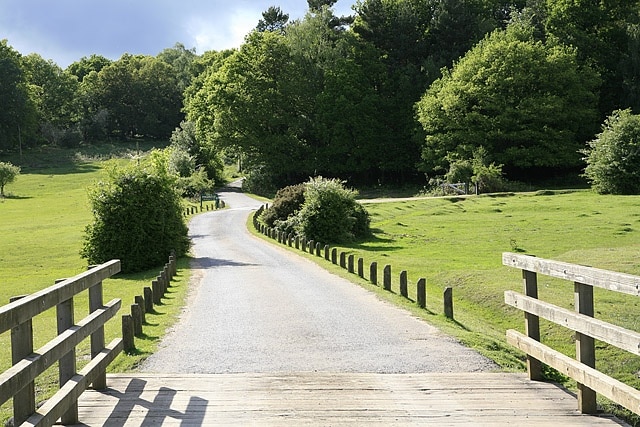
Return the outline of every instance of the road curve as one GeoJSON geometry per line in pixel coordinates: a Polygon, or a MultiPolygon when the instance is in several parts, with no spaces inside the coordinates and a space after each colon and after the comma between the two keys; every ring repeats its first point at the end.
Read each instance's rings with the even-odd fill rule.
{"type": "Polygon", "coordinates": [[[196,216],[192,219],[189,227],[194,252],[193,275],[188,303],[178,323],[164,338],[158,351],[147,359],[140,368],[142,372],[192,373],[340,372],[383,373],[468,372],[496,370],[493,363],[401,309],[379,299],[372,293],[324,270],[314,263],[283,248],[252,236],[246,229],[247,216],[261,204],[233,189],[219,193],[229,208],[196,216]]]}

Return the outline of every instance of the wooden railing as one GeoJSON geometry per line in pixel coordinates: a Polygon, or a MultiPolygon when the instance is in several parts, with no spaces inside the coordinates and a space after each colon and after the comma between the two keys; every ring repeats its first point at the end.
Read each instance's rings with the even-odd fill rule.
{"type": "Polygon", "coordinates": [[[605,342],[636,355],[640,355],[640,334],[635,332],[594,318],[593,287],[640,297],[640,277],[588,267],[511,253],[503,253],[503,265],[522,269],[525,295],[510,291],[505,291],[505,303],[525,312],[525,335],[513,330],[506,331],[508,342],[526,353],[529,377],[534,380],[542,379],[542,362],[575,380],[578,384],[578,409],[583,413],[593,413],[597,411],[596,392],[640,415],[640,391],[608,376],[595,369],[595,339],[605,342]],[[538,299],[537,273],[574,282],[574,299],[575,311],[564,309],[538,299]],[[541,343],[539,321],[540,317],[574,331],[576,338],[576,359],[571,358],[541,343]]]}
{"type": "Polygon", "coordinates": [[[115,299],[103,305],[102,281],[120,272],[120,260],[112,260],[69,279],[62,280],[50,287],[33,294],[12,299],[11,303],[0,308],[0,333],[11,332],[12,367],[0,375],[0,405],[13,397],[14,425],[51,426],[60,418],[63,424],[78,424],[78,414],[77,399],[92,384],[95,389],[106,389],[106,367],[122,350],[122,339],[118,338],[105,347],[104,324],[116,315],[122,301],[115,299]],[[56,311],[58,336],[39,349],[33,351],[33,333],[32,318],[54,307],[56,311]],[[36,410],[34,380],[58,361],[60,390],[36,410]],[[74,296],[86,290],[89,294],[89,315],[76,324],[74,321],[74,296]],[[91,337],[91,361],[81,370],[76,372],[76,346],[87,337],[91,337]]]}

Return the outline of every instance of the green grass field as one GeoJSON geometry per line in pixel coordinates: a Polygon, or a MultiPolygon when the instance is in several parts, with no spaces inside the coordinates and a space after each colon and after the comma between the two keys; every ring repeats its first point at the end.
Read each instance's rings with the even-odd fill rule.
{"type": "MultiPolygon", "coordinates": [[[[8,197],[0,200],[0,300],[7,304],[10,297],[32,293],[53,285],[56,279],[72,277],[86,270],[88,264],[79,255],[85,226],[92,220],[86,188],[101,177],[103,162],[99,161],[112,156],[92,152],[80,155],[71,152],[55,150],[30,154],[23,159],[23,171],[16,181],[5,188],[8,197]]],[[[143,337],[136,340],[136,353],[128,355],[121,354],[110,367],[110,371],[125,371],[135,369],[142,359],[153,352],[166,329],[176,320],[184,301],[189,276],[188,261],[185,257],[178,262],[178,274],[161,306],[155,306],[155,313],[148,314],[143,337]]],[[[104,282],[104,302],[117,298],[123,299],[121,312],[107,324],[106,333],[107,342],[121,335],[120,315],[127,311],[137,295],[142,295],[143,288],[150,285],[162,266],[158,269],[134,275],[119,275],[104,282]]],[[[50,310],[34,319],[34,344],[37,349],[55,335],[55,310],[50,310]]],[[[57,370],[55,366],[37,381],[38,399],[42,400],[53,392],[57,381],[57,370]]],[[[0,334],[0,369],[5,370],[10,366],[10,333],[0,334]]],[[[75,298],[76,322],[89,312],[86,293],[75,298]]],[[[0,407],[0,419],[5,420],[11,416],[10,403],[0,407]]],[[[89,353],[89,344],[87,339],[78,349],[79,358],[89,353]]]]}

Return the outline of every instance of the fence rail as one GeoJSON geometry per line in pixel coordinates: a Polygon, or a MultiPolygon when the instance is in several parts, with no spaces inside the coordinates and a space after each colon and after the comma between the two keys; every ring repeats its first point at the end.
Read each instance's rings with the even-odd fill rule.
{"type": "Polygon", "coordinates": [[[640,277],[631,275],[512,253],[503,253],[503,265],[522,269],[525,295],[512,291],[505,291],[505,303],[525,312],[525,334],[512,330],[507,331],[507,341],[527,354],[527,361],[529,377],[535,380],[541,378],[542,362],[577,381],[578,385],[578,409],[583,413],[597,413],[596,394],[598,393],[640,415],[640,391],[606,375],[595,369],[595,338],[636,355],[640,355],[640,334],[635,332],[594,318],[593,287],[640,297],[640,277]],[[537,273],[574,282],[574,299],[575,311],[570,311],[538,299],[537,273]],[[571,358],[541,343],[539,324],[540,317],[574,331],[576,338],[576,359],[571,358]]]}
{"type": "Polygon", "coordinates": [[[14,425],[50,426],[61,418],[63,424],[78,424],[77,399],[91,383],[97,389],[106,388],[106,368],[123,349],[122,340],[118,338],[105,346],[104,324],[116,315],[121,305],[120,299],[114,299],[103,306],[102,281],[120,272],[120,260],[112,260],[71,278],[62,280],[52,286],[31,295],[13,298],[11,303],[0,308],[0,334],[11,330],[12,367],[0,375],[0,405],[13,397],[14,425]],[[32,318],[56,306],[58,326],[58,336],[34,352],[32,318]],[[34,380],[57,361],[59,368],[60,390],[36,410],[34,380]],[[74,320],[74,295],[89,290],[89,315],[76,324],[74,320]],[[91,337],[91,360],[80,372],[76,370],[76,346],[87,337],[91,337]]]}

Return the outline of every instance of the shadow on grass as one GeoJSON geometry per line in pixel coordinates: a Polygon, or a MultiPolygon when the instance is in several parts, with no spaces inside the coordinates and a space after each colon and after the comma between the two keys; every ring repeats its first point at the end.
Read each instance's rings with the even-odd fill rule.
{"type": "Polygon", "coordinates": [[[11,194],[7,194],[5,195],[0,197],[0,201],[5,200],[3,199],[12,200],[24,200],[31,199],[34,197],[28,196],[22,196],[11,194]]]}

